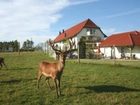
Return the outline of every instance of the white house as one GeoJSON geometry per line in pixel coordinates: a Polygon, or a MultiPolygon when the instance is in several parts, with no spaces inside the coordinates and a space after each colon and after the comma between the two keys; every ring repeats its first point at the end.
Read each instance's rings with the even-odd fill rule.
{"type": "MultiPolygon", "coordinates": [[[[61,49],[63,48],[65,40],[70,39],[68,38],[73,38],[71,39],[75,40],[76,44],[76,50],[78,46],[78,44],[80,41],[82,37],[87,37],[89,41],[90,40],[93,40],[91,39],[97,40],[96,43],[97,43],[104,39],[106,36],[102,31],[99,26],[98,26],[93,22],[89,19],[88,19],[84,21],[71,27],[71,28],[64,30],[61,32],[59,32],[59,34],[54,40],[54,41],[57,45],[61,47],[61,49]]],[[[98,47],[98,44],[97,45],[98,47]]]]}
{"type": "Polygon", "coordinates": [[[140,59],[140,32],[136,31],[132,31],[130,32],[126,32],[122,33],[114,34],[106,38],[106,39],[101,42],[100,46],[100,50],[104,55],[105,58],[121,58],[130,59],[128,58],[140,59]]]}

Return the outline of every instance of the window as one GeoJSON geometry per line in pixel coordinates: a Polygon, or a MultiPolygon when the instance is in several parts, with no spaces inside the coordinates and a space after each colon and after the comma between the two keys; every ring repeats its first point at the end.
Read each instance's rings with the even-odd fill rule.
{"type": "Polygon", "coordinates": [[[93,32],[92,28],[87,28],[87,35],[89,35],[93,34],[93,32]]]}
{"type": "Polygon", "coordinates": [[[90,34],[93,34],[93,32],[91,28],[90,30],[90,34]]]}
{"type": "Polygon", "coordinates": [[[94,29],[93,32],[94,35],[96,33],[96,29],[94,29]]]}

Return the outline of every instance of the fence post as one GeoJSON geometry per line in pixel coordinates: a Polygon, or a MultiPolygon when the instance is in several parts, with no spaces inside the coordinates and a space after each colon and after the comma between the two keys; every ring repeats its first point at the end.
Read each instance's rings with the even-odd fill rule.
{"type": "Polygon", "coordinates": [[[79,41],[78,43],[78,47],[77,45],[78,49],[78,63],[80,63],[80,52],[79,45],[79,41]]]}

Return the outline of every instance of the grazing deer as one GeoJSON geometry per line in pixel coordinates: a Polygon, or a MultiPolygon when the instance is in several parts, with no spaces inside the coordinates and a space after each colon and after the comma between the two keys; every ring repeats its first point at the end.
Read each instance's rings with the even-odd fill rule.
{"type": "Polygon", "coordinates": [[[0,57],[0,70],[3,66],[4,65],[7,69],[6,63],[5,65],[4,58],[2,57],[0,57]]]}
{"type": "Polygon", "coordinates": [[[39,89],[39,82],[42,76],[42,75],[46,76],[46,80],[48,80],[48,84],[51,89],[49,82],[49,78],[52,78],[55,84],[56,92],[58,98],[61,94],[60,86],[61,76],[63,72],[63,70],[65,66],[65,62],[67,54],[68,54],[74,50],[72,49],[75,45],[75,41],[72,41],[72,39],[69,40],[69,44],[70,46],[68,50],[67,47],[65,51],[63,51],[61,50],[56,48],[56,46],[54,46],[54,42],[50,41],[49,40],[49,44],[51,47],[55,52],[58,57],[58,58],[57,62],[53,63],[48,62],[46,61],[42,61],[39,65],[38,77],[37,84],[39,89]]]}

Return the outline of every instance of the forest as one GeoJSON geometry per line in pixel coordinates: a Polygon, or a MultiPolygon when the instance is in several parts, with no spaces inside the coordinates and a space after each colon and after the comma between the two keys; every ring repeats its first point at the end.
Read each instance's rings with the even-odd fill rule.
{"type": "Polygon", "coordinates": [[[14,41],[8,41],[0,42],[0,52],[12,52],[25,51],[34,51],[34,42],[31,40],[27,40],[23,42],[23,45],[20,45],[20,42],[16,40],[14,41]]]}

